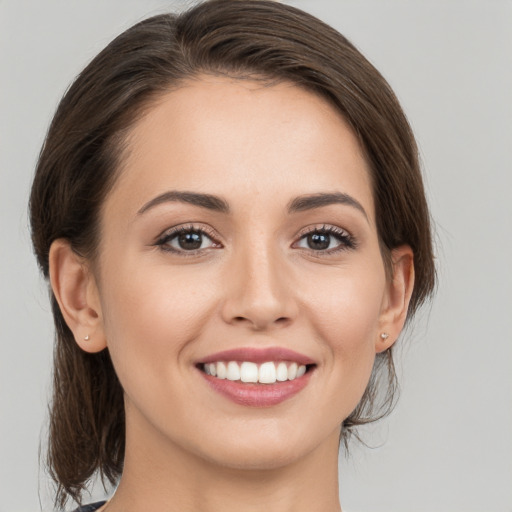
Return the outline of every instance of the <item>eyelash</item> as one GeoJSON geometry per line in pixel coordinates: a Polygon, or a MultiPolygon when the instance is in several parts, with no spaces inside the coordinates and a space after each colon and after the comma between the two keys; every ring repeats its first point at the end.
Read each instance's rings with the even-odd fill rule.
{"type": "Polygon", "coordinates": [[[299,234],[299,242],[305,239],[309,236],[313,234],[327,235],[335,238],[340,242],[339,246],[329,249],[318,250],[306,249],[315,256],[330,255],[343,251],[357,249],[357,243],[355,238],[345,230],[336,226],[322,225],[321,227],[317,226],[309,228],[299,234]]]}
{"type": "Polygon", "coordinates": [[[190,256],[194,256],[205,250],[200,248],[199,249],[189,250],[172,248],[169,243],[181,234],[190,233],[195,233],[207,238],[212,241],[214,249],[223,246],[216,240],[214,231],[205,227],[199,227],[192,225],[183,225],[174,227],[168,230],[160,236],[155,245],[160,247],[164,251],[186,257],[190,256]]]}
{"type": "MultiPolygon", "coordinates": [[[[202,248],[190,250],[173,248],[168,244],[181,234],[192,233],[198,234],[209,239],[213,243],[212,248],[219,248],[223,246],[216,239],[215,234],[212,230],[205,227],[199,227],[192,225],[183,225],[171,228],[158,238],[155,245],[160,247],[164,251],[173,253],[184,257],[195,256],[206,249],[202,248]]],[[[314,234],[331,236],[335,238],[340,242],[339,246],[329,249],[324,249],[318,250],[303,248],[315,256],[330,255],[343,251],[357,248],[357,243],[355,238],[345,230],[335,226],[322,225],[310,228],[300,233],[298,242],[294,242],[292,247],[304,240],[309,236],[314,234]]]]}

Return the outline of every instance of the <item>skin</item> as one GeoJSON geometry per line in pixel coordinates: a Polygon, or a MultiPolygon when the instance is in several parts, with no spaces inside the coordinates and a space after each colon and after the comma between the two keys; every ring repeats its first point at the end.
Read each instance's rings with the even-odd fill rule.
{"type": "Polygon", "coordinates": [[[402,329],[413,284],[412,252],[406,245],[393,251],[393,278],[388,280],[379,248],[369,173],[358,142],[340,115],[324,100],[287,82],[267,87],[259,83],[204,76],[164,96],[133,128],[119,179],[103,206],[98,260],[94,265],[75,256],[64,239],[54,242],[50,256],[52,285],[65,317],[80,346],[89,353],[108,348],[125,393],[127,436],[125,469],[118,489],[107,508],[109,512],[144,510],[177,511],[339,511],[337,463],[340,426],[360,400],[369,378],[376,353],[391,346],[402,329]],[[307,387],[293,397],[273,407],[249,407],[237,404],[210,389],[195,366],[197,361],[217,351],[248,346],[291,348],[317,362],[307,387]],[[168,191],[184,191],[219,195],[229,206],[229,214],[178,201],[164,201],[139,213],[151,200],[168,191]],[[333,204],[290,213],[287,208],[296,197],[320,193],[345,193],[358,202],[364,211],[350,204],[333,204]],[[176,238],[161,246],[156,242],[175,225],[207,231],[199,252],[180,250],[176,238]],[[309,247],[306,233],[332,226],[346,238],[331,237],[329,251],[309,247]]]}

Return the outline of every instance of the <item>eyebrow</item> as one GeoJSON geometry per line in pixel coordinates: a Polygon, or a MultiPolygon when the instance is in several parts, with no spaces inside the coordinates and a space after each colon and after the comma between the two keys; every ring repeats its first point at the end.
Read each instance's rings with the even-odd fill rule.
{"type": "MultiPolygon", "coordinates": [[[[230,214],[230,209],[229,204],[223,199],[217,196],[209,194],[183,191],[169,191],[159,195],[146,203],[139,210],[137,215],[141,215],[147,211],[163,203],[170,202],[178,202],[187,203],[221,213],[230,214]]],[[[300,212],[335,204],[341,204],[350,206],[360,211],[368,221],[367,214],[361,203],[351,196],[344,193],[336,192],[334,193],[319,193],[308,195],[299,196],[291,201],[288,206],[288,213],[300,212]]]]}
{"type": "Polygon", "coordinates": [[[309,195],[300,196],[292,200],[288,207],[288,212],[290,213],[304,211],[322,207],[334,204],[341,204],[350,206],[360,211],[368,221],[368,216],[362,204],[350,195],[343,193],[337,192],[335,193],[320,193],[309,195]]]}
{"type": "Polygon", "coordinates": [[[140,215],[160,204],[167,202],[179,202],[186,203],[222,213],[229,213],[230,209],[228,203],[224,200],[216,196],[208,194],[182,191],[168,191],[154,198],[142,206],[138,211],[138,215],[140,215]]]}

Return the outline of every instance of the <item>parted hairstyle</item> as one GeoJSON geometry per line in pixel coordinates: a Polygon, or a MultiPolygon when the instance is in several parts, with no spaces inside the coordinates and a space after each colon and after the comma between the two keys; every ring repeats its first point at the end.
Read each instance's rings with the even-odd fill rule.
{"type": "MultiPolygon", "coordinates": [[[[43,275],[49,278],[49,252],[52,242],[60,238],[67,239],[76,253],[94,263],[100,243],[99,220],[101,207],[118,176],[130,129],[161,96],[184,85],[185,81],[207,74],[276,82],[290,82],[324,98],[342,115],[357,137],[369,166],[381,252],[389,273],[391,249],[409,243],[414,253],[415,281],[408,312],[408,321],[431,294],[436,283],[430,220],[421,174],[416,143],[406,118],[393,92],[383,77],[343,35],[314,17],[296,8],[267,0],[209,0],[179,15],[163,14],[142,21],[122,33],[97,55],[76,79],[59,104],[40,154],[30,198],[30,216],[34,249],[43,275]]],[[[79,502],[88,481],[97,473],[114,484],[122,473],[125,447],[125,426],[123,392],[107,350],[91,355],[80,349],[64,320],[54,295],[50,290],[56,333],[47,463],[57,486],[56,503],[63,508],[69,496],[79,502]]],[[[391,348],[377,356],[368,386],[358,406],[343,423],[341,438],[345,443],[355,427],[386,416],[395,402],[397,387],[391,348]]]]}

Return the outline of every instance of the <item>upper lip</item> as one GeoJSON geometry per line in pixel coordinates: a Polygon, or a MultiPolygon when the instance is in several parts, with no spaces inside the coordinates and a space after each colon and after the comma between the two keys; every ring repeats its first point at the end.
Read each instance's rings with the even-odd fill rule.
{"type": "Polygon", "coordinates": [[[233,349],[221,351],[207,356],[201,359],[200,363],[211,363],[221,361],[245,361],[257,363],[262,363],[272,361],[290,361],[305,365],[315,364],[315,361],[308,357],[295,351],[282,347],[267,347],[263,348],[249,347],[242,347],[233,349]]]}

